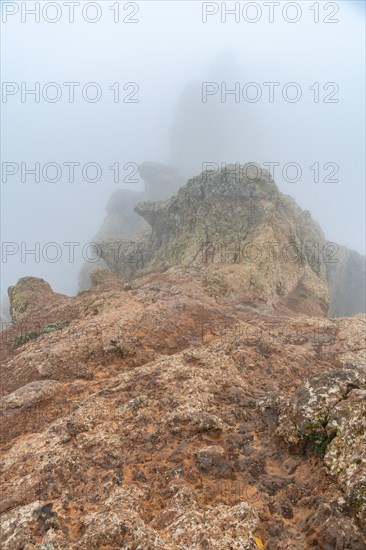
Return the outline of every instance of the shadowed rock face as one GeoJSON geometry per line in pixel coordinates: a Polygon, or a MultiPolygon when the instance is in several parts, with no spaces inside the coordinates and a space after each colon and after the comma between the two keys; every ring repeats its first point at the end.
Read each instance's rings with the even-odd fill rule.
{"type": "MultiPolygon", "coordinates": [[[[149,226],[144,219],[135,212],[135,206],[140,202],[146,200],[158,200],[169,197],[184,183],[178,174],[175,168],[161,164],[152,162],[144,162],[139,167],[139,172],[143,180],[145,188],[143,192],[138,192],[127,189],[120,189],[112,193],[106,208],[107,214],[100,228],[92,240],[97,243],[106,240],[110,240],[113,242],[119,239],[130,239],[141,232],[149,229],[149,226]]],[[[81,268],[78,279],[79,290],[86,290],[90,288],[91,284],[90,275],[96,269],[108,269],[108,265],[101,259],[96,263],[87,263],[81,268]]]]}

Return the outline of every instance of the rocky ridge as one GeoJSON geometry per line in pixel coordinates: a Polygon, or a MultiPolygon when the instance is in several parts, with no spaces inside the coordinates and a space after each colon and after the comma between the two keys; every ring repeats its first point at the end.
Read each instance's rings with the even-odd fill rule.
{"type": "Polygon", "coordinates": [[[133,279],[148,273],[163,272],[174,266],[187,265],[200,267],[204,265],[211,274],[209,283],[220,295],[236,293],[238,301],[271,307],[318,315],[329,313],[332,317],[366,312],[365,291],[365,258],[353,251],[327,241],[321,229],[308,212],[301,209],[292,198],[281,193],[268,172],[250,163],[246,165],[230,165],[219,171],[207,171],[193,178],[170,199],[156,202],[146,201],[138,204],[134,209],[150,226],[151,232],[140,233],[131,239],[108,239],[100,242],[99,253],[103,262],[120,278],[133,279]]]}
{"type": "Polygon", "coordinates": [[[223,219],[218,210],[224,189],[212,178],[202,197],[187,203],[202,186],[195,178],[171,200],[138,207],[151,221],[154,250],[142,267],[122,278],[124,266],[91,273],[92,288],[71,298],[54,293],[46,282],[33,278],[21,279],[9,292],[13,324],[1,334],[1,395],[2,543],[5,549],[52,549],[202,549],[280,550],[315,547],[326,550],[366,550],[365,496],[366,460],[365,451],[366,321],[363,315],[333,319],[324,317],[327,291],[326,266],[314,266],[309,252],[301,263],[275,262],[271,273],[261,274],[264,263],[250,266],[257,280],[258,287],[248,286],[247,267],[236,261],[229,264],[216,259],[217,249],[211,249],[211,259],[191,261],[197,234],[226,241],[241,219],[240,236],[258,244],[263,235],[280,243],[291,234],[298,245],[323,237],[317,225],[265,177],[258,186],[232,184],[232,220],[223,219]],[[280,293],[271,286],[280,281],[285,285],[280,293]],[[169,221],[174,239],[163,229],[169,221]],[[215,235],[211,225],[216,215],[218,220],[215,235]],[[308,304],[307,310],[298,306],[300,300],[308,304]],[[182,244],[174,252],[174,242],[182,244]]]}

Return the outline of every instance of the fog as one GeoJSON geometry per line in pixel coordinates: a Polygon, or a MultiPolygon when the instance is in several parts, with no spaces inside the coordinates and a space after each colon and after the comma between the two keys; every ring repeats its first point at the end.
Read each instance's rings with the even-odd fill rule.
{"type": "MultiPolygon", "coordinates": [[[[302,1],[302,17],[297,23],[289,23],[279,15],[271,24],[262,1],[263,17],[254,24],[228,15],[226,23],[221,21],[221,13],[207,15],[207,23],[202,22],[203,3],[183,1],[121,3],[121,18],[137,19],[135,23],[114,22],[113,2],[100,2],[103,17],[96,23],[85,22],[75,8],[75,23],[69,23],[65,3],[57,1],[64,16],[53,25],[42,18],[38,24],[31,15],[22,24],[20,11],[2,23],[2,82],[24,84],[30,89],[39,81],[41,91],[39,104],[29,94],[22,103],[20,93],[8,94],[1,105],[1,157],[3,172],[1,187],[1,228],[3,247],[1,270],[1,297],[20,277],[31,275],[45,278],[56,291],[72,295],[77,292],[77,274],[83,262],[81,250],[95,235],[105,216],[105,207],[112,192],[123,187],[141,191],[143,185],[137,173],[137,182],[124,181],[135,165],[148,161],[174,165],[185,179],[201,172],[203,163],[279,163],[273,176],[281,191],[290,195],[320,223],[327,239],[364,253],[365,242],[364,71],[364,2],[332,2],[339,7],[338,23],[325,23],[324,2],[320,4],[320,22],[316,23],[308,2],[302,1]],[[21,182],[21,170],[15,174],[4,177],[4,163],[33,167],[38,162],[41,167],[50,163],[81,163],[75,170],[75,181],[71,183],[66,165],[58,182],[38,181],[29,173],[21,182]],[[56,242],[62,247],[62,258],[56,262],[21,254],[22,242],[29,250],[56,242]],[[91,103],[82,98],[81,89],[89,82],[98,83],[104,93],[99,102],[91,103]],[[49,82],[58,83],[63,91],[61,99],[54,103],[43,100],[42,87],[49,82]],[[93,183],[82,178],[81,168],[88,163],[96,163],[103,169],[100,181],[93,183]],[[302,168],[302,178],[296,182],[286,181],[281,169],[288,163],[297,163],[302,168]],[[243,86],[255,82],[261,87],[262,98],[256,102],[243,100],[243,86]],[[303,94],[298,102],[284,101],[283,86],[295,82],[303,94]],[[238,103],[234,94],[227,94],[222,102],[221,91],[235,89],[235,83],[239,83],[240,95],[238,103]],[[64,243],[80,243],[72,262],[64,243]],[[76,82],[74,103],[70,103],[66,82],[76,82]],[[121,166],[120,182],[114,182],[114,172],[110,169],[116,162],[121,166]],[[269,102],[269,82],[280,83],[274,89],[274,102],[269,102]],[[114,102],[119,81],[121,98],[136,102],[114,102]],[[314,163],[319,163],[319,182],[314,179],[314,163]],[[209,94],[202,101],[202,83],[211,83],[203,89],[209,94]]],[[[20,7],[21,2],[2,2],[3,11],[5,4],[20,7]]],[[[250,100],[256,90],[246,88],[250,100]]],[[[210,3],[213,12],[222,3],[210,3]]],[[[287,95],[292,98],[296,90],[292,86],[287,95]]]]}

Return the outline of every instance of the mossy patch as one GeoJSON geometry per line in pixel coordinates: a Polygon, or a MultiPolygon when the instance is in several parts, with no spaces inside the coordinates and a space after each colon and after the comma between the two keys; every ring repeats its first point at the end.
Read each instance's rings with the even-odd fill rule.
{"type": "Polygon", "coordinates": [[[62,322],[56,322],[50,323],[45,325],[41,330],[34,330],[18,334],[13,338],[12,343],[12,347],[15,349],[21,346],[30,341],[35,339],[41,335],[61,330],[64,328],[65,324],[62,322]]]}
{"type": "Polygon", "coordinates": [[[203,281],[203,286],[207,294],[208,294],[216,299],[221,296],[225,295],[229,290],[228,286],[227,281],[222,275],[215,275],[210,277],[206,277],[203,281]]]}
{"type": "Polygon", "coordinates": [[[314,450],[319,456],[324,457],[325,454],[329,445],[334,438],[336,434],[331,434],[330,436],[324,437],[320,434],[316,432],[311,432],[307,437],[307,441],[312,443],[313,445],[314,450]]]}
{"type": "Polygon", "coordinates": [[[42,333],[48,333],[56,331],[61,330],[64,328],[64,323],[62,322],[53,322],[55,323],[51,323],[44,326],[42,330],[42,333]]]}
{"type": "Polygon", "coordinates": [[[17,348],[26,343],[37,338],[41,333],[40,331],[28,331],[30,332],[20,333],[18,334],[13,338],[12,345],[13,348],[17,348]]]}

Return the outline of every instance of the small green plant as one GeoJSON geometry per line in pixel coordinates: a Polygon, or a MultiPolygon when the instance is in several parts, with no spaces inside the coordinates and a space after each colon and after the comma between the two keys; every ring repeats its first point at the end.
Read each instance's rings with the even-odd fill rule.
{"type": "Polygon", "coordinates": [[[55,323],[51,323],[44,326],[42,330],[42,333],[48,333],[56,331],[61,330],[64,328],[64,323],[62,322],[53,322],[55,323]]]}
{"type": "Polygon", "coordinates": [[[31,332],[20,333],[15,336],[12,342],[12,346],[13,348],[17,348],[26,343],[37,338],[41,333],[42,332],[36,331],[29,331],[31,332]]]}
{"type": "Polygon", "coordinates": [[[308,441],[312,442],[314,447],[315,452],[323,458],[325,454],[328,446],[333,439],[334,439],[334,435],[330,435],[329,437],[322,437],[319,433],[313,432],[311,433],[310,433],[308,437],[308,441]]]}
{"type": "Polygon", "coordinates": [[[14,338],[12,342],[12,347],[17,348],[32,340],[36,339],[38,337],[42,334],[45,334],[60,330],[65,327],[63,322],[56,322],[50,323],[45,325],[41,330],[34,330],[27,332],[17,334],[14,338]]]}
{"type": "Polygon", "coordinates": [[[301,298],[306,299],[309,297],[304,293],[301,293],[300,296],[301,298]]]}

